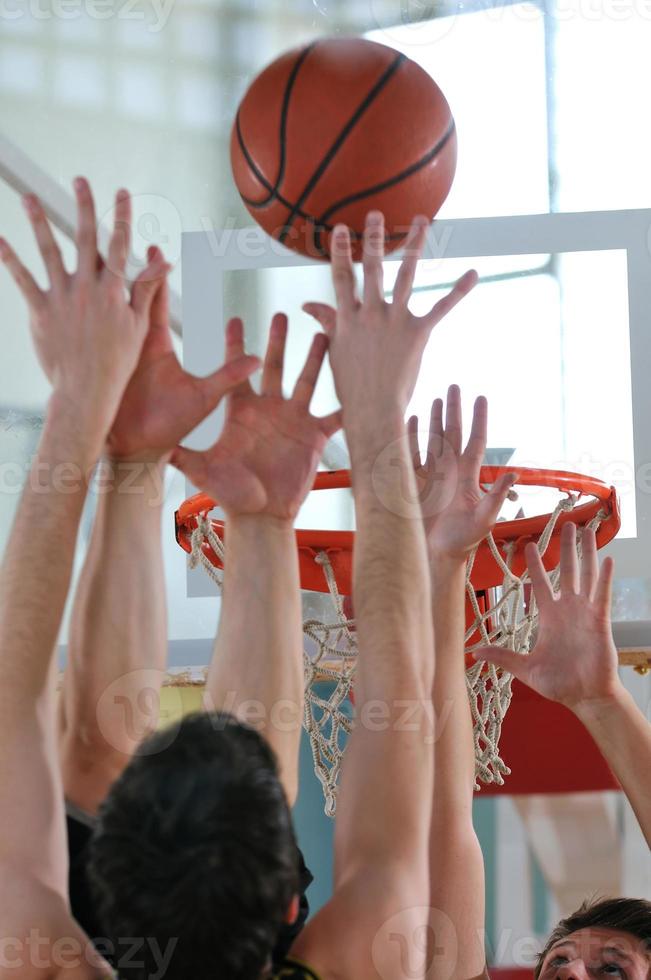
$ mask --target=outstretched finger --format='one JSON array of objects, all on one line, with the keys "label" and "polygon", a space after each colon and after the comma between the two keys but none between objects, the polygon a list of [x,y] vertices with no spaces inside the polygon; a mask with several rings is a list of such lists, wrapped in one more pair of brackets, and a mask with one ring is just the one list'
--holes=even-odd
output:
[{"label": "outstretched finger", "polygon": [[561,593],[572,593],[577,594],[579,590],[579,575],[578,558],[576,548],[576,526],[570,522],[562,527],[560,541],[560,581]]},{"label": "outstretched finger", "polygon": [[134,283],[131,290],[131,305],[136,314],[146,319],[145,327],[149,328],[151,309],[156,295],[163,285],[164,281],[171,270],[171,266],[165,262],[161,253],[152,260],[140,274]]},{"label": "outstretched finger", "polygon": [[461,398],[459,386],[453,384],[449,386],[447,394],[445,428],[444,437],[447,443],[451,448],[455,455],[460,455],[462,447],[462,421]]},{"label": "outstretched finger", "polygon": [[477,521],[484,527],[486,536],[494,527],[510,490],[517,478],[517,474],[509,473],[501,476],[493,485],[487,493],[483,495],[477,507]]},{"label": "outstretched finger", "polygon": [[485,454],[487,439],[488,411],[487,399],[483,396],[479,396],[474,403],[473,418],[470,436],[464,454],[472,467],[473,473],[478,479]]},{"label": "outstretched finger", "polygon": [[207,472],[206,454],[203,452],[192,450],[179,446],[174,451],[170,459],[170,463],[187,477],[194,486],[200,489],[205,485]]},{"label": "outstretched finger", "polygon": [[583,530],[581,539],[582,553],[580,580],[581,593],[591,601],[593,598],[599,575],[599,564],[597,555],[596,536],[594,529],[586,527]]},{"label": "outstretched finger", "polygon": [[594,601],[603,618],[610,619],[611,614],[612,596],[612,587],[614,575],[614,560],[610,557],[606,557],[601,566],[594,594]]},{"label": "outstretched finger", "polygon": [[413,220],[405,245],[404,257],[399,269],[393,292],[393,304],[407,305],[410,299],[418,263],[422,255],[430,223],[426,216],[416,216]]},{"label": "outstretched finger", "polygon": [[296,383],[292,397],[294,402],[302,407],[309,408],[320,374],[328,347],[328,337],[322,333],[317,333],[313,339],[304,367]]},{"label": "outstretched finger", "polygon": [[545,605],[554,601],[554,596],[552,586],[536,544],[531,542],[525,547],[525,557],[535,598],[541,611]]},{"label": "outstretched finger", "polygon": [[[150,310],[150,339],[155,344],[157,352],[168,352],[174,349],[170,327],[169,294],[168,276],[166,274],[161,281],[159,287],[154,296]],[[165,262],[164,255],[161,249],[156,246],[149,246],[147,253],[148,262],[160,261]]]},{"label": "outstretched finger", "polygon": [[408,419],[407,426],[407,430],[409,453],[415,470],[419,470],[422,464],[419,443],[419,421],[417,416],[412,416]]},{"label": "outstretched finger", "polygon": [[[244,327],[243,322],[240,318],[236,317],[229,320],[226,327],[225,338],[225,363],[230,363],[239,359],[245,355],[244,338]],[[253,389],[248,379],[246,379],[231,392],[231,397],[247,397],[253,394]]]},{"label": "outstretched finger", "polygon": [[225,338],[226,362],[236,359],[244,355],[245,351],[244,346],[244,328],[243,321],[238,317],[234,317],[227,322],[225,334]]},{"label": "outstretched finger", "polygon": [[34,310],[38,309],[44,302],[44,295],[28,269],[22,263],[12,248],[5,239],[0,238],[0,260],[7,268],[30,308]]},{"label": "outstretched finger", "polygon": [[77,177],[74,182],[74,186],[77,203],[78,217],[76,240],[78,252],[78,271],[82,278],[95,279],[98,269],[97,233],[95,205],[89,182],[82,177]]},{"label": "outstretched finger", "polygon": [[51,286],[59,288],[63,287],[67,277],[60,250],[44,210],[38,198],[32,194],[27,194],[23,201],[34,232],[39,250],[44,262]]},{"label": "outstretched finger", "polygon": [[457,282],[451,291],[444,298],[437,302],[430,312],[421,318],[421,322],[430,330],[451,311],[474,288],[478,281],[477,273],[473,270],[469,270]]},{"label": "outstretched finger", "polygon": [[430,416],[430,423],[427,454],[428,452],[428,457],[438,457],[442,455],[444,434],[443,429],[443,400],[437,397],[432,404]]},{"label": "outstretched finger", "polygon": [[208,376],[197,380],[197,385],[203,396],[202,412],[188,431],[192,429],[217,407],[224,398],[249,379],[252,374],[260,368],[261,362],[259,358],[251,355],[245,355],[230,361]]},{"label": "outstretched finger", "polygon": [[341,311],[350,312],[356,305],[356,283],[352,260],[352,255],[349,228],[341,224],[334,227],[331,240],[331,260],[333,284],[337,300],[338,307]]},{"label": "outstretched finger", "polygon": [[125,189],[121,189],[116,193],[114,215],[114,226],[109,245],[106,274],[113,277],[116,282],[123,281],[126,275],[126,267],[130,250],[131,236],[131,199],[129,193]]},{"label": "outstretched finger", "polygon": [[314,318],[321,326],[325,332],[329,335],[333,332],[336,326],[336,310],[328,304],[313,302],[309,302],[302,305],[303,311]]},{"label": "outstretched finger", "polygon": [[261,389],[261,393],[266,396],[282,397],[282,385],[288,322],[286,315],[278,313],[272,319],[267,349],[264,361]]},{"label": "outstretched finger", "polygon": [[367,215],[364,232],[363,243],[363,258],[364,280],[363,297],[366,305],[376,306],[384,302],[383,277],[383,270],[382,263],[384,256],[384,215],[378,211],[372,211]]},{"label": "outstretched finger", "polygon": [[472,657],[478,662],[484,661],[504,670],[525,683],[529,670],[528,656],[497,646],[485,646],[472,651]]}]

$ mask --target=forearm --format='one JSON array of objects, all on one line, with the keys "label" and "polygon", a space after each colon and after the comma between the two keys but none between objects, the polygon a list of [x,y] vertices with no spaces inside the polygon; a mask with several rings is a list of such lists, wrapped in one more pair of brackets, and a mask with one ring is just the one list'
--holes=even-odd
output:
[{"label": "forearm", "polygon": [[281,777],[291,804],[295,801],[298,787],[298,762],[303,704],[302,623],[299,573],[295,534],[291,523],[264,516],[241,516],[228,519],[226,533],[226,555],[220,620],[214,655],[209,673],[206,694],[206,707],[212,710],[224,710],[251,724],[267,738],[278,758]]},{"label": "forearm", "polygon": [[479,976],[485,964],[483,935],[485,910],[485,881],[483,855],[473,827],[472,813],[475,761],[472,721],[466,685],[464,650],[466,561],[432,556],[430,562],[432,581],[432,614],[436,639],[436,670],[432,692],[435,722],[434,790],[429,851],[431,907],[446,915],[442,922],[453,924],[450,932],[434,917],[432,922],[439,952],[434,959],[433,979],[453,977],[458,980]]},{"label": "forearm", "polygon": [[[71,623],[66,674],[60,714],[64,743],[73,744],[72,761],[85,751],[106,759],[108,753],[117,757],[117,772],[128,760],[148,728],[157,723],[158,705],[155,694],[159,691],[167,653],[167,621],[161,533],[164,465],[153,462],[121,462],[104,460],[98,474],[98,508],[89,549],[76,594]],[[142,717],[146,699],[146,717]]]},{"label": "forearm", "polygon": [[3,721],[3,737],[0,749],[0,819],[5,830],[0,847],[0,862],[20,866],[24,878],[31,877],[63,895],[66,887],[65,828],[55,734],[55,688],[56,666],[53,656],[70,581],[77,532],[86,490],[86,477],[94,462],[94,443],[83,434],[70,407],[53,398],[49,406],[44,432],[22,496],[0,574],[0,709]]},{"label": "forearm", "polygon": [[[430,578],[422,524],[413,518],[418,510],[416,487],[410,462],[403,446],[402,426],[373,433],[367,436],[367,444],[359,437],[360,448],[351,439],[352,477],[357,523],[353,576],[357,637],[360,650],[356,682],[357,693],[367,699],[393,697],[402,689],[429,698],[434,673],[432,625],[430,615]],[[395,457],[382,462],[379,455],[392,440],[396,443]]]},{"label": "forearm", "polygon": [[8,710],[38,699],[47,691],[52,659],[69,587],[79,523],[86,494],[86,480],[95,460],[96,447],[92,438],[87,438],[68,404],[64,404],[53,398],[49,406],[43,435],[23,493],[0,573],[0,667],[3,679],[2,700]]},{"label": "forearm", "polygon": [[466,682],[464,641],[465,627],[465,586],[466,566],[463,560],[432,556],[430,563],[432,583],[432,615],[436,639],[437,665],[432,692],[432,698],[436,722],[435,791],[433,817],[433,830],[444,829],[444,836],[451,831],[472,832],[472,807],[475,776],[475,757],[472,721]]},{"label": "forearm", "polygon": [[599,701],[593,701],[575,708],[575,713],[589,731],[620,783],[634,811],[647,842],[651,848],[651,725],[639,709],[630,693],[622,685],[613,697]]},{"label": "forearm", "polygon": [[[336,832],[336,872],[338,881],[363,862],[395,860],[413,868],[425,865],[432,794],[432,745],[430,695],[433,673],[433,641],[429,602],[429,576],[422,523],[405,515],[405,499],[417,500],[415,489],[408,482],[414,475],[407,455],[396,461],[379,462],[381,449],[392,440],[388,431],[375,454],[371,433],[358,450],[350,436],[357,524],[354,570],[354,593],[359,654],[356,683],[357,722],[348,747],[343,769]],[[361,814],[376,813],[378,818],[370,823]]]}]

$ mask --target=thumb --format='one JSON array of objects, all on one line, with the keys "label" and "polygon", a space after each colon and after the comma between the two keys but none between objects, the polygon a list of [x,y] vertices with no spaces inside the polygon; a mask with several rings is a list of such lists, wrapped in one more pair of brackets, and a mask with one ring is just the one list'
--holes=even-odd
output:
[{"label": "thumb", "polygon": [[191,450],[181,446],[177,446],[173,452],[170,459],[170,463],[187,477],[193,485],[200,490],[204,490],[207,467],[205,453],[199,451]]},{"label": "thumb", "polygon": [[528,656],[516,653],[510,650],[495,645],[493,646],[485,646],[473,651],[471,655],[476,662],[485,661],[510,673],[519,680],[525,681],[525,678],[528,673]]},{"label": "thumb", "polygon": [[148,322],[152,303],[157,292],[163,285],[163,281],[172,267],[159,257],[155,257],[140,274],[134,283],[131,296],[131,304],[134,311],[139,317],[146,317]]},{"label": "thumb", "polygon": [[336,325],[336,310],[327,304],[315,302],[309,302],[302,305],[303,311],[314,318],[328,334],[332,332]]},{"label": "thumb", "polygon": [[262,363],[259,357],[249,355],[243,355],[227,363],[216,371],[204,378],[197,379],[198,386],[204,396],[206,412],[210,412],[214,410],[223,398],[260,368]]},{"label": "thumb", "polygon": [[343,427],[343,414],[342,410],[338,410],[317,420],[320,424],[321,430],[326,437],[330,439]]},{"label": "thumb", "polygon": [[510,490],[517,478],[517,473],[508,473],[503,475],[495,482],[491,488],[482,498],[477,507],[478,514],[481,515],[481,523],[488,528],[492,528],[497,521],[501,509],[507,497]]}]

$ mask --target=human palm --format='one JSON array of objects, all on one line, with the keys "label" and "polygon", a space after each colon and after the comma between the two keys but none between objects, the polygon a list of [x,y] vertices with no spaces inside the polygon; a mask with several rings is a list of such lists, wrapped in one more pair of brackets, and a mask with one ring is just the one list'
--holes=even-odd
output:
[{"label": "human palm", "polygon": [[[320,334],[316,336],[304,368],[291,398],[285,399],[282,394],[282,376],[287,325],[286,317],[279,315],[273,321],[264,368],[261,393],[257,394],[248,382],[239,385],[229,397],[224,428],[218,442],[204,453],[178,448],[172,458],[173,464],[183,471],[196,486],[213,497],[228,514],[264,514],[284,520],[294,519],[313,482],[318,465],[327,441],[341,425],[340,412],[320,419],[310,415],[309,406],[327,348],[327,338]],[[238,319],[229,323],[227,333],[228,359],[239,356],[243,348],[242,325]]]},{"label": "human palm", "polygon": [[405,253],[394,284],[391,303],[385,297],[382,262],[385,244],[384,216],[376,210],[367,215],[364,234],[364,284],[362,297],[358,296],[352,258],[349,229],[340,224],[334,229],[332,244],[332,277],[338,308],[317,301],[304,304],[303,309],[320,323],[331,340],[330,357],[337,393],[347,415],[346,426],[349,439],[361,420],[364,430],[373,429],[388,407],[405,410],[415,387],[425,348],[433,329],[474,287],[478,280],[476,271],[470,270],[457,281],[451,291],[441,299],[423,316],[414,315],[409,308],[417,265],[425,245],[429,221],[423,216],[414,217],[405,245]]},{"label": "human palm", "polygon": [[[256,358],[241,356],[205,378],[195,377],[183,369],[174,351],[169,325],[169,294],[167,280],[164,279],[152,303],[149,328],[137,367],[124,393],[120,407],[108,438],[108,450],[114,458],[144,457],[163,458],[216,407],[229,389],[247,377],[259,364]],[[149,253],[153,259],[159,251],[153,247]]]},{"label": "human palm", "polygon": [[476,399],[471,434],[466,447],[463,451],[460,389],[454,384],[448,390],[445,427],[443,423],[443,402],[437,398],[432,405],[426,460],[422,463],[418,442],[418,418],[409,419],[408,431],[427,541],[430,555],[465,558],[493,527],[514,479],[515,474],[504,474],[487,493],[482,490],[479,479],[486,446],[487,404],[484,398]]},{"label": "human palm", "polygon": [[31,333],[39,361],[54,390],[65,397],[81,417],[96,424],[101,444],[117,412],[121,397],[138,361],[147,332],[153,298],[167,269],[161,254],[150,255],[150,261],[132,285],[129,298],[125,294],[126,267],[130,244],[131,203],[127,191],[119,191],[116,197],[114,226],[105,261],[97,251],[97,226],[94,200],[88,181],[79,177],[75,182],[78,213],[76,234],[77,258],[75,271],[69,273],[65,268],[60,250],[42,204],[34,195],[26,195],[24,201],[48,276],[48,288],[42,290],[8,243],[0,238],[0,259],[8,268],[28,303]]},{"label": "human palm", "polygon": [[611,682],[617,677],[617,656],[609,624],[602,619],[592,603],[587,602],[582,595],[569,594],[560,596],[546,614],[541,615],[537,642],[527,662],[527,684],[545,697],[573,706],[579,702],[609,695]]},{"label": "human palm", "polygon": [[539,611],[539,628],[534,650],[526,657],[498,647],[487,647],[476,651],[474,655],[502,667],[542,695],[575,710],[588,703],[609,698],[619,688],[618,657],[612,634],[610,618],[611,587],[613,572],[612,560],[607,558],[599,570],[595,533],[590,529],[584,529],[582,538],[583,558],[580,571],[576,549],[576,527],[570,522],[563,527],[561,537],[560,592],[555,596],[535,543],[528,545],[526,551],[527,563]]}]

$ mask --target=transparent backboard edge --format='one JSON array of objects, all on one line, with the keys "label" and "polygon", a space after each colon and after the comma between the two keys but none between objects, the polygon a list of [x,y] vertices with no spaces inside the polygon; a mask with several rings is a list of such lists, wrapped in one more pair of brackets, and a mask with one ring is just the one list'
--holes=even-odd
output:
[{"label": "transparent backboard edge", "polygon": [[[433,259],[612,250],[625,250],[627,257],[634,456],[637,475],[651,460],[651,405],[651,259],[651,209],[543,214],[468,219],[434,222],[429,231],[423,258]],[[187,370],[202,375],[224,360],[224,272],[311,266],[320,264],[289,251],[257,227],[205,232],[184,232],[182,238],[183,324],[183,358]],[[635,497],[638,538],[615,540],[604,550],[616,560],[616,577],[643,578],[650,574],[647,555],[651,554],[651,493],[636,478]],[[198,427],[186,441],[191,447],[207,446],[216,436],[221,424],[222,410],[218,410]],[[215,587],[200,570],[187,570],[188,597],[215,595]],[[188,497],[196,490],[188,484]],[[606,391],[603,398],[611,398],[613,393]]]}]

